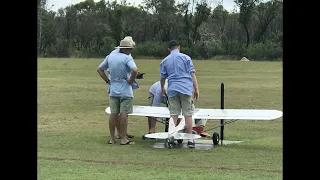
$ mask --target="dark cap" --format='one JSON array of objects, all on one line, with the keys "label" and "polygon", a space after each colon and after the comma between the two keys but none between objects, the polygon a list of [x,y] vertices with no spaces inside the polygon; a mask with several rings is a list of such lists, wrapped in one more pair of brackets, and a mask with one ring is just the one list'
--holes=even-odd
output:
[{"label": "dark cap", "polygon": [[170,40],[172,41],[169,41],[168,46],[169,49],[173,48],[173,47],[181,45],[177,42],[179,41],[174,40]]}]

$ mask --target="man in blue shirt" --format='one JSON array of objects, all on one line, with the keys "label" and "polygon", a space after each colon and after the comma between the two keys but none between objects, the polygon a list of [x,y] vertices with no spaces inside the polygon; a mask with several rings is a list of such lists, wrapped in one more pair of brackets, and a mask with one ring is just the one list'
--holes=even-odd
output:
[{"label": "man in blue shirt", "polygon": [[[115,127],[116,125],[117,134],[116,139],[120,139],[120,115],[118,115],[116,123]],[[134,136],[127,133],[128,134],[126,134],[129,139],[134,137]],[[106,70],[108,73],[108,79],[110,79],[110,74],[108,69]],[[110,94],[110,84],[108,87],[108,94]],[[118,51],[119,53],[119,49],[117,49]],[[102,64],[104,63],[103,61]]]},{"label": "man in blue shirt", "polygon": [[[117,134],[118,134],[116,138],[119,139],[120,139],[120,114],[118,117],[118,121],[117,119],[116,124]],[[135,42],[133,40],[131,36],[127,36],[123,39],[126,40],[128,40],[132,42],[133,44],[133,46],[135,46]],[[116,49],[112,51],[109,55],[111,54],[118,53],[120,52],[120,48],[116,48]],[[104,64],[105,63],[106,63],[108,55],[101,64],[100,66]],[[134,136],[127,133],[128,134],[126,134],[128,138],[133,138]],[[106,70],[108,73],[108,77],[110,80],[110,76],[109,69],[106,69]],[[110,84],[108,87],[108,93],[110,93]],[[132,56],[130,52],[129,56],[132,58]]]},{"label": "man in blue shirt", "polygon": [[[192,117],[194,109],[192,94],[196,100],[199,98],[199,92],[197,80],[194,67],[191,58],[187,55],[180,52],[180,44],[174,40],[169,42],[168,51],[169,49],[170,53],[160,64],[160,71],[162,95],[165,95],[164,87],[165,79],[168,79],[168,86],[167,93],[169,104],[169,108],[171,116],[177,126],[178,115],[180,115],[182,109],[182,114],[185,118],[186,126],[186,133],[192,133]],[[187,144],[189,148],[193,148],[195,144],[194,140],[189,139]]]},{"label": "man in blue shirt", "polygon": [[[149,96],[148,98],[149,102],[149,106],[163,106],[167,107],[167,100],[161,94],[161,85],[160,81],[156,81],[149,89]],[[206,126],[207,119],[194,119],[195,123],[195,127],[193,127],[193,131],[194,130],[199,134],[204,137],[210,137],[210,135],[206,132],[204,130],[205,124]],[[154,133],[155,133],[156,119],[155,117],[148,117],[148,126],[149,134]],[[168,79],[167,80],[166,78],[164,87],[165,93],[166,93],[168,85]],[[151,139],[144,136],[143,135],[143,139]]]},{"label": "man in blue shirt", "polygon": [[[120,49],[119,52],[112,53],[106,57],[106,60],[101,63],[97,71],[103,80],[110,85],[109,103],[111,112],[110,116],[109,125],[110,134],[111,138],[109,143],[114,145],[115,141],[115,129],[118,113],[120,116],[120,127],[121,145],[134,144],[134,142],[128,140],[126,135],[127,130],[127,126],[128,114],[132,113],[133,103],[132,105],[133,95],[132,84],[134,83],[138,70],[133,58],[129,56],[132,52],[135,45],[132,40],[126,39],[122,39],[119,47],[116,47]],[[109,68],[110,78],[109,80],[104,71]]]}]

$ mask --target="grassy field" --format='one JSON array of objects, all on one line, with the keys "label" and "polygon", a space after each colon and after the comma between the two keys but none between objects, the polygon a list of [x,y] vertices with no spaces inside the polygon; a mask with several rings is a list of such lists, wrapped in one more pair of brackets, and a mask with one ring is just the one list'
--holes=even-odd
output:
[{"label": "grassy field", "polygon": [[[99,76],[96,69],[103,59],[38,59],[38,178],[42,180],[74,180],[137,179],[141,180],[150,179],[196,179],[227,180],[262,179],[278,180],[282,179],[282,118],[272,121],[263,122],[257,121],[238,121],[225,126],[225,140],[243,140],[243,143],[223,146],[215,148],[209,151],[202,151],[190,149],[152,149],[152,143],[156,142],[142,140],[141,136],[147,132],[147,123],[146,118],[130,117],[128,131],[135,136],[134,140],[136,144],[131,146],[109,145],[108,117],[104,111],[108,104],[107,86]],[[282,62],[245,62],[223,61],[194,61],[200,90],[200,98],[197,104],[197,108],[220,108],[220,83],[225,83],[225,108],[258,108],[282,110]],[[160,60],[135,60],[140,72],[145,72],[144,79],[138,81],[140,88],[134,92],[134,105],[147,105],[148,88],[159,79],[159,66]],[[219,121],[211,121],[207,123],[208,128],[217,125]],[[163,131],[164,124],[157,124],[157,131]]]}]

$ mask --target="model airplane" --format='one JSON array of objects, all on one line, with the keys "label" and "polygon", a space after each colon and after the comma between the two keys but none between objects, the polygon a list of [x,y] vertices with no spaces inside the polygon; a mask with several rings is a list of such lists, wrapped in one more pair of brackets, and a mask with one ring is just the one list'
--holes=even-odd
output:
[{"label": "model airplane", "polygon": [[[182,143],[183,139],[197,139],[202,137],[196,134],[184,133],[185,125],[185,121],[184,116],[180,115],[179,114],[180,122],[176,127],[171,117],[170,119],[170,113],[169,109],[166,107],[142,106],[133,106],[133,112],[127,115],[132,116],[154,117],[163,118],[169,118],[169,127],[168,132],[163,132],[148,134],[144,135],[149,138],[162,139],[166,139],[166,143],[167,147],[171,148],[173,144],[174,140],[178,140],[178,143]],[[193,120],[196,119],[216,119],[216,120],[220,119],[229,120],[225,124],[232,122],[236,120],[273,120],[282,117],[282,112],[278,110],[253,109],[252,109],[195,109],[195,112],[193,116]],[[110,107],[107,107],[105,110],[107,114],[110,114]],[[217,143],[218,140],[214,140],[214,144]]]}]

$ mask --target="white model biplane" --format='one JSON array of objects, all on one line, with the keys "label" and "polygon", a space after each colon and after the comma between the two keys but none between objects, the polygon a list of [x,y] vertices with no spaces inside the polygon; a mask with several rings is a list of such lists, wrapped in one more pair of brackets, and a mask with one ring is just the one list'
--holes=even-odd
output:
[{"label": "white model biplane", "polygon": [[[184,133],[185,125],[185,121],[182,115],[179,116],[180,122],[176,127],[170,115],[169,109],[166,107],[141,106],[133,106],[133,113],[129,114],[129,116],[155,117],[160,118],[170,118],[168,124],[168,132],[163,132],[148,134],[144,135],[149,138],[162,139],[166,140],[165,145],[170,148],[173,146],[174,140],[178,140],[178,143],[182,143],[183,139],[197,139],[202,137],[198,134]],[[238,120],[273,120],[282,117],[282,111],[276,110],[254,109],[196,109],[192,119],[209,119],[220,120],[218,119],[228,120],[223,124],[227,124]],[[110,114],[110,107],[105,108],[106,114]],[[218,143],[219,139],[214,139],[218,137],[213,137],[213,143]],[[194,120],[193,123],[194,126]]]}]

